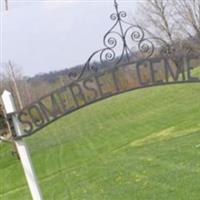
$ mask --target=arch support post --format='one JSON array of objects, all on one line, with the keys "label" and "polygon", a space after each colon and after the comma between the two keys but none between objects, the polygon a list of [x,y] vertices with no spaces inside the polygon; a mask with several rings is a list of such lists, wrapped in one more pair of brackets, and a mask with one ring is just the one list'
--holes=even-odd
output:
[{"label": "arch support post", "polygon": [[[30,155],[28,148],[23,138],[17,139],[14,138],[14,143],[16,147],[24,172],[33,200],[43,200],[42,194],[39,185],[37,178],[35,174]],[[21,136],[23,135],[23,131],[20,126],[20,123],[17,118],[16,112],[16,108],[12,94],[10,92],[5,90],[2,95],[2,100],[6,115],[9,117],[10,122],[9,124],[12,130],[16,136]]]}]

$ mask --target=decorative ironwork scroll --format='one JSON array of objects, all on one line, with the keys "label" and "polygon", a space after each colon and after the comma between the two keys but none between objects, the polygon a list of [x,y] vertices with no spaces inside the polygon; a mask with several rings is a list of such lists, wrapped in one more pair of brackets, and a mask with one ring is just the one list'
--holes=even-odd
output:
[{"label": "decorative ironwork scroll", "polygon": [[69,77],[74,80],[79,80],[83,75],[87,73],[92,74],[90,73],[95,73],[101,68],[105,68],[109,66],[115,66],[120,64],[127,63],[136,59],[143,58],[148,58],[152,56],[158,49],[156,45],[158,42],[163,44],[160,50],[160,54],[161,53],[169,52],[170,47],[165,41],[159,38],[153,37],[155,38],[149,38],[145,37],[145,31],[138,25],[134,25],[126,21],[127,15],[126,11],[120,11],[118,4],[116,0],[114,0],[115,13],[111,14],[110,18],[114,23],[110,30],[104,35],[103,40],[104,48],[103,48],[92,53],[83,67],[79,72],[75,71],[71,71],[69,74]]}]

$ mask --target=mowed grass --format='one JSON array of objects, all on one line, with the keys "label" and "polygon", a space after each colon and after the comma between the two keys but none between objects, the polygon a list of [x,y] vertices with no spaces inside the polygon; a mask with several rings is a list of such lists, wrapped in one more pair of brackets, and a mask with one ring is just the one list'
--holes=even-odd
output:
[{"label": "mowed grass", "polygon": [[[34,135],[26,139],[29,146],[34,164],[44,196],[44,200],[159,200],[200,200],[200,83],[157,87],[138,90],[113,97],[87,107],[60,119]],[[32,200],[29,192],[20,163],[18,160],[10,155],[10,151],[11,147],[7,144],[0,144],[0,200]]]}]

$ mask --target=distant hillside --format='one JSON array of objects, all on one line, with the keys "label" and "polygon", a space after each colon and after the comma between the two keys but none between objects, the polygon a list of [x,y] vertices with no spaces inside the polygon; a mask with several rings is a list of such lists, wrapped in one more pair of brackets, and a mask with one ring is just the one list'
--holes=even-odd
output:
[{"label": "distant hillside", "polygon": [[54,83],[58,80],[60,76],[68,76],[69,72],[72,71],[76,71],[80,69],[83,65],[77,65],[77,66],[70,68],[66,68],[62,70],[52,71],[45,73],[40,73],[35,75],[35,76],[28,78],[28,82],[29,82],[46,81],[50,83]]}]

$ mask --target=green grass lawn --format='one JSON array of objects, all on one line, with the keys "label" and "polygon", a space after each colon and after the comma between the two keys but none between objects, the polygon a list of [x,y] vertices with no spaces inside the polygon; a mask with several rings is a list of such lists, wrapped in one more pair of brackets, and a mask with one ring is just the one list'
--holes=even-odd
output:
[{"label": "green grass lawn", "polygon": [[[26,139],[30,148],[31,154],[44,196],[45,200],[200,200],[200,84],[183,84],[177,85],[149,88],[126,93],[97,103],[73,113],[71,115],[64,117],[32,136]],[[0,144],[0,200],[31,200],[20,162],[9,154],[11,147],[7,144]]]}]

